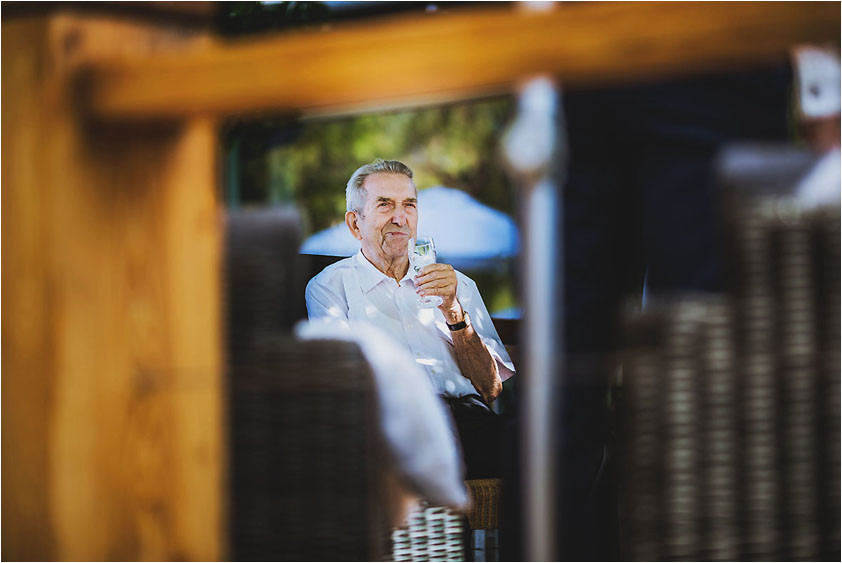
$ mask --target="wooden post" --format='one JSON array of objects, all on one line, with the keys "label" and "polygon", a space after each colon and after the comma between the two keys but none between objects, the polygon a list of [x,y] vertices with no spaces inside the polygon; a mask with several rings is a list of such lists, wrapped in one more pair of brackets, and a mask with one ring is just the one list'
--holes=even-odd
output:
[{"label": "wooden post", "polygon": [[2,559],[8,560],[212,560],[224,558],[224,478],[220,264],[222,216],[216,185],[216,131],[213,121],[200,117],[140,126],[96,126],[76,106],[75,66],[101,58],[193,47],[197,39],[177,29],[127,23],[100,17],[55,14],[4,19],[2,26],[2,443]]}]

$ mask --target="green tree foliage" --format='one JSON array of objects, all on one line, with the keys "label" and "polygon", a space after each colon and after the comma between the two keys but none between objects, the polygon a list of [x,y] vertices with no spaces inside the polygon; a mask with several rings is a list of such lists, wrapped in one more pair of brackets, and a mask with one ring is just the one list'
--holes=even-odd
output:
[{"label": "green tree foliage", "polygon": [[319,230],[341,221],[344,215],[344,185],[356,168],[377,158],[402,160],[414,170],[416,184],[420,189],[440,185],[464,190],[485,204],[510,214],[514,211],[513,191],[499,159],[499,137],[510,116],[511,106],[509,98],[505,98],[419,110],[371,114],[335,120],[315,120],[300,124],[297,137],[294,142],[280,144],[266,151],[267,182],[266,195],[269,201],[296,201],[306,211],[312,230]]}]

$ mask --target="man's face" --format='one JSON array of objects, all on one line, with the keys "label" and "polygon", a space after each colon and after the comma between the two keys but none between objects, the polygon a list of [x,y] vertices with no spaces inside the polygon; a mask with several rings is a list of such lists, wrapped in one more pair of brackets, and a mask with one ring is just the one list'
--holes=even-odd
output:
[{"label": "man's face", "polygon": [[376,173],[367,177],[363,185],[366,191],[366,200],[362,213],[356,213],[356,229],[352,228],[352,233],[360,240],[364,253],[371,258],[391,260],[408,254],[408,239],[416,237],[418,216],[417,211],[417,192],[410,178],[402,174],[392,173]]}]

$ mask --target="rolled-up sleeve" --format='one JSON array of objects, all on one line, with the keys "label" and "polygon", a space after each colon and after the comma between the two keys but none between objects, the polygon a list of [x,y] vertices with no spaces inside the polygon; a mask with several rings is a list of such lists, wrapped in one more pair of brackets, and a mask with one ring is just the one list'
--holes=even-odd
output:
[{"label": "rolled-up sleeve", "polygon": [[470,316],[471,323],[492,356],[501,368],[501,379],[505,380],[516,372],[514,366],[498,334],[488,311],[474,281],[460,273],[459,278],[459,286],[457,294],[460,303]]}]

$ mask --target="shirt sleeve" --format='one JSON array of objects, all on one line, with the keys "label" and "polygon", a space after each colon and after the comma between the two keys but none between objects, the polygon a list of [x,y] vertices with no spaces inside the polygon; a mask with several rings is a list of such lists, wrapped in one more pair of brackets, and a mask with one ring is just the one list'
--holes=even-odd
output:
[{"label": "shirt sleeve", "polygon": [[501,378],[505,380],[515,373],[514,366],[497,332],[490,315],[485,305],[474,281],[458,272],[459,284],[457,296],[463,308],[470,316],[471,323],[492,356],[501,368]]},{"label": "shirt sleeve", "polygon": [[349,316],[347,303],[339,276],[328,276],[326,271],[310,279],[305,291],[305,299],[309,319],[326,318],[342,320],[348,320]]}]

